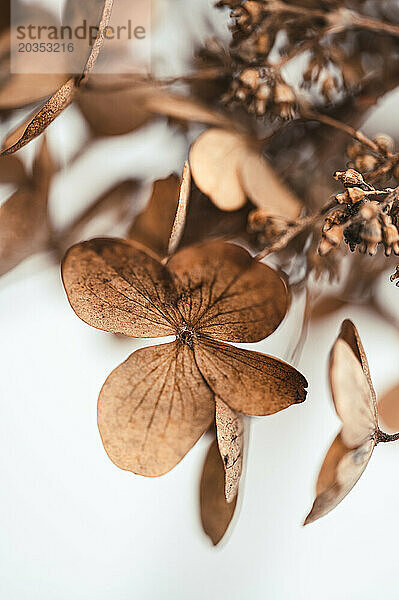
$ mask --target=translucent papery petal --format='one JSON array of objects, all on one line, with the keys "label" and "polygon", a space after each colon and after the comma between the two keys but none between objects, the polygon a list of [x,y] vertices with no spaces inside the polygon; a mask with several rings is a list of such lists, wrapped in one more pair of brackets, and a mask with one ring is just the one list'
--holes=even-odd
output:
[{"label": "translucent papery petal", "polygon": [[185,455],[209,426],[214,418],[215,406],[212,393],[207,386],[196,366],[192,352],[188,346],[176,342],[169,344],[144,348],[135,352],[121,365],[114,370],[106,381],[99,395],[98,410],[98,422],[103,444],[111,460],[119,467],[145,476],[159,476],[171,470]]}]

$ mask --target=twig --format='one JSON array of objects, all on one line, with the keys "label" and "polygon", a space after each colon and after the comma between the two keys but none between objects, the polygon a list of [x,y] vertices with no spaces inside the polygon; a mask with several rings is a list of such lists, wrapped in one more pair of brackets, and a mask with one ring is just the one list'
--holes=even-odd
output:
[{"label": "twig", "polygon": [[285,248],[291,240],[299,234],[303,232],[306,228],[315,223],[328,212],[338,204],[335,198],[313,215],[300,218],[296,223],[290,226],[286,233],[279,237],[274,244],[265,248],[255,256],[255,260],[259,261],[271,254]]},{"label": "twig", "polygon": [[77,81],[78,87],[85,78],[93,69],[97,60],[105,40],[105,34],[110,22],[114,1],[115,0],[104,0],[104,3],[101,17],[97,33],[96,38],[90,52],[85,65],[79,79]]},{"label": "twig", "polygon": [[300,113],[302,117],[308,120],[314,120],[344,132],[368,147],[376,154],[385,156],[389,158],[394,157],[391,153],[383,151],[379,146],[365,135],[365,134],[358,130],[329,116],[322,114],[302,106],[300,109]]}]

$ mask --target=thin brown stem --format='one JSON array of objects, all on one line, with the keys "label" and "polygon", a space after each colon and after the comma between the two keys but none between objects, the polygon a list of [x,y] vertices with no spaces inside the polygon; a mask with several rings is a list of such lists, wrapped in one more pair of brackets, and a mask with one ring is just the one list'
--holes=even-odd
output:
[{"label": "thin brown stem", "polygon": [[103,46],[105,39],[105,34],[110,22],[114,1],[115,0],[104,0],[104,4],[96,38],[92,47],[81,75],[76,84],[80,85],[83,80],[93,69]]},{"label": "thin brown stem", "polygon": [[335,198],[329,202],[316,213],[312,215],[300,218],[296,223],[289,225],[287,223],[288,230],[271,245],[266,247],[253,258],[258,261],[259,261],[273,253],[285,248],[292,239],[304,231],[305,229],[314,224],[322,217],[338,204]]},{"label": "thin brown stem", "polygon": [[360,131],[327,115],[322,114],[302,106],[300,109],[300,113],[302,117],[308,120],[314,120],[344,132],[372,150],[375,154],[386,156],[390,158],[392,157],[391,153],[383,151],[379,146]]},{"label": "thin brown stem", "polygon": [[399,440],[399,432],[394,434],[388,434],[378,429],[377,433],[377,437],[376,439],[377,443],[383,442],[383,443],[396,441]]}]

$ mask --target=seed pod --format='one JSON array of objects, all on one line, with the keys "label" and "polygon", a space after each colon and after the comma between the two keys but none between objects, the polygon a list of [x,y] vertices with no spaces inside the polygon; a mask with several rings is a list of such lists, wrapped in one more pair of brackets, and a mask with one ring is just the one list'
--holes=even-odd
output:
[{"label": "seed pod", "polygon": [[365,183],[362,174],[357,171],[353,169],[348,169],[348,170],[341,172],[338,171],[334,173],[334,178],[337,180],[342,182],[345,187],[350,187],[364,185]]},{"label": "seed pod", "polygon": [[354,161],[355,166],[358,171],[367,172],[374,170],[377,166],[379,161],[376,157],[370,154],[364,154],[356,157]]},{"label": "seed pod", "polygon": [[346,152],[348,157],[353,160],[360,155],[364,153],[364,147],[360,142],[356,141],[354,141],[354,142],[348,145],[347,148]]},{"label": "seed pod", "polygon": [[389,224],[383,227],[383,239],[385,250],[386,256],[390,256],[392,251],[397,255],[399,254],[399,233],[396,227],[392,224]]},{"label": "seed pod", "polygon": [[388,135],[384,133],[379,133],[374,137],[374,141],[383,152],[393,152],[395,148],[395,144],[393,138]]},{"label": "seed pod", "polygon": [[257,70],[252,68],[248,68],[244,70],[243,70],[240,75],[239,77],[240,81],[250,88],[252,89],[256,89],[258,85],[259,81],[259,74]]},{"label": "seed pod", "polygon": [[361,233],[361,237],[364,243],[364,247],[370,255],[374,255],[376,253],[378,244],[382,241],[382,231],[380,222],[377,218],[373,218],[364,225]]}]

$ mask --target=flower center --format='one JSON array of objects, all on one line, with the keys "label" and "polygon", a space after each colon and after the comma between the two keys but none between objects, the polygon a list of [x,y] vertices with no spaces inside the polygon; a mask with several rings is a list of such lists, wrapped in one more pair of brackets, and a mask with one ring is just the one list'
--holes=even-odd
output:
[{"label": "flower center", "polygon": [[189,329],[187,326],[183,326],[178,332],[177,337],[183,344],[187,344],[190,348],[193,348],[193,342],[195,334],[193,330]]}]

